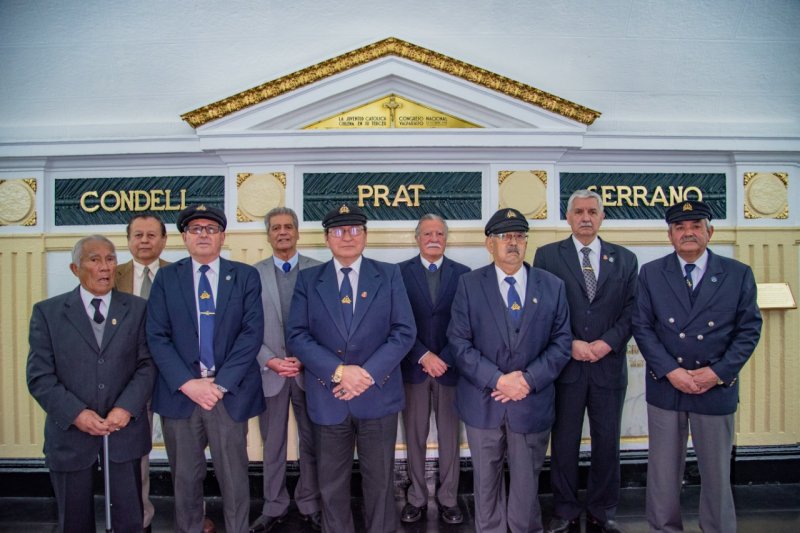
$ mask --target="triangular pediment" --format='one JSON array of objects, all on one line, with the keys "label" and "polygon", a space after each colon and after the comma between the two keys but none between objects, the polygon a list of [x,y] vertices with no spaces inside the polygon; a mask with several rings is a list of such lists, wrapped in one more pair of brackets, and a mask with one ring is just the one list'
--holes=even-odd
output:
[{"label": "triangular pediment", "polygon": [[[399,127],[398,116],[390,117],[386,99],[394,97],[406,112],[401,129],[416,128],[423,129],[460,127],[521,129],[545,132],[583,132],[601,113],[530,86],[398,39],[389,38],[333,58],[186,113],[181,117],[199,131],[218,134],[284,130],[325,129],[393,129]],[[353,126],[346,116],[374,117],[378,114],[353,114],[353,110],[379,110],[387,119],[383,127],[380,120]]]}]

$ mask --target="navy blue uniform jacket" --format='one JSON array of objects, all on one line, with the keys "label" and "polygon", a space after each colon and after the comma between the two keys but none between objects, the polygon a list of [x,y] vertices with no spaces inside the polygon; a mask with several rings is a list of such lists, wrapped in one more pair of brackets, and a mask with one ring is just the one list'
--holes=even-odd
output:
[{"label": "navy blue uniform jacket", "polygon": [[[215,382],[228,390],[222,401],[233,421],[242,422],[262,412],[265,408],[261,386],[260,371],[256,358],[263,340],[263,314],[260,278],[254,267],[220,258],[220,268],[215,307],[214,354],[216,373]],[[152,404],[153,410],[163,416],[174,418],[189,418],[197,405],[178,389],[189,380],[201,377],[199,356],[198,320],[192,261],[189,257],[159,269],[153,284],[148,302],[147,336],[150,350],[159,372]]]},{"label": "navy blue uniform jacket", "polygon": [[[762,318],[756,302],[756,284],[750,267],[738,261],[716,255],[709,250],[708,265],[701,282],[695,289],[698,293],[692,307],[677,255],[673,253],[644,265],[640,273],[637,306],[633,322],[635,340],[647,364],[646,400],[650,404],[665,410],[684,411],[712,415],[723,415],[735,412],[738,404],[738,374],[753,352],[760,337]],[[700,395],[682,393],[672,386],[666,375],[676,368],[695,369],[709,365],[724,383]]]},{"label": "navy blue uniform jacket", "polygon": [[420,384],[429,377],[423,370],[418,360],[428,351],[438,355],[448,366],[448,370],[441,376],[435,379],[442,385],[455,386],[457,381],[457,372],[451,346],[447,342],[447,330],[451,317],[451,306],[460,276],[470,271],[468,267],[444,257],[440,270],[440,283],[435,305],[431,300],[425,269],[418,255],[399,264],[416,322],[417,336],[414,345],[402,362],[402,373],[405,383]]},{"label": "navy blue uniform jacket", "polygon": [[[507,310],[500,292],[494,263],[461,276],[453,305],[448,337],[454,348],[459,377],[457,388],[457,406],[461,419],[468,425],[483,429],[498,428],[506,415],[511,430],[520,433],[541,432],[550,428],[554,420],[554,382],[571,357],[572,339],[568,306],[563,282],[551,273],[524,265],[528,272],[525,301],[517,342],[511,345],[506,319]],[[524,372],[531,387],[531,393],[522,400],[503,403],[494,400],[490,395],[502,374],[518,370]]]},{"label": "navy blue uniform jacket", "polygon": [[[333,261],[299,271],[287,326],[287,348],[304,364],[307,406],[311,420],[316,424],[327,425],[340,424],[349,415],[361,419],[376,419],[398,412],[404,407],[404,394],[399,365],[413,344],[416,334],[414,319],[398,265],[363,258],[359,275],[358,287],[354,287],[355,309],[349,335],[346,330],[342,313],[337,279]],[[339,364],[362,366],[376,382],[359,396],[347,401],[337,400],[332,393],[334,386],[331,379]]]}]

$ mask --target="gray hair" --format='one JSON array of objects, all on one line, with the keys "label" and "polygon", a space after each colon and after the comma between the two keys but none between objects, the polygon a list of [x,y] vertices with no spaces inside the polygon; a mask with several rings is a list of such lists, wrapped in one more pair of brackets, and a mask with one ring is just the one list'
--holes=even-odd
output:
[{"label": "gray hair", "polygon": [[295,228],[299,230],[299,223],[298,218],[296,213],[293,209],[286,207],[275,207],[268,212],[264,217],[264,223],[267,230],[269,232],[270,222],[271,218],[276,216],[283,215],[287,215],[291,216],[294,224]]},{"label": "gray hair", "polygon": [[430,220],[438,221],[442,223],[444,227],[444,235],[446,239],[448,235],[448,227],[447,223],[444,218],[436,214],[428,213],[421,216],[415,229],[415,238],[419,238],[420,234],[420,228],[423,222]]},{"label": "gray hair", "polygon": [[116,254],[115,246],[109,239],[101,235],[96,234],[84,237],[77,241],[72,250],[72,263],[80,267],[80,262],[83,255],[85,245],[90,242],[97,241],[107,244],[111,249],[114,254]]},{"label": "gray hair", "polygon": [[601,196],[597,193],[593,191],[586,189],[580,189],[573,192],[568,201],[567,208],[567,212],[573,211],[572,210],[575,198],[585,199],[592,198],[596,200],[598,204],[600,214],[604,213],[604,209],[603,202]]}]

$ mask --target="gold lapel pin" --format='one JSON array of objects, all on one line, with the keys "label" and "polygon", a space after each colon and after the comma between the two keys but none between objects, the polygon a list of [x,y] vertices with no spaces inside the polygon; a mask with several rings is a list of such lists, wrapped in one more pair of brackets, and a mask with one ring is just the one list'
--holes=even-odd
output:
[{"label": "gold lapel pin", "polygon": [[116,318],[112,318],[112,322],[111,320],[112,325],[117,325],[117,320]]},{"label": "gold lapel pin", "polygon": [[533,296],[532,301],[534,304],[538,304],[538,298],[534,297]]}]

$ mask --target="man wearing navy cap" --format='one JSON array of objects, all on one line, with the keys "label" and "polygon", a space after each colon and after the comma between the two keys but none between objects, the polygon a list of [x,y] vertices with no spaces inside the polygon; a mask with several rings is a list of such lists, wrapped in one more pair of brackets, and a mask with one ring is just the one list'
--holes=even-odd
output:
[{"label": "man wearing navy cap", "polygon": [[190,256],[160,269],[153,283],[148,304],[147,333],[149,347],[159,372],[152,403],[154,411],[161,416],[165,442],[173,481],[175,498],[175,531],[195,533],[203,529],[203,482],[206,472],[205,447],[209,446],[222,496],[226,532],[248,531],[249,502],[248,461],[246,440],[248,419],[263,412],[264,404],[257,356],[263,340],[263,316],[259,275],[253,267],[221,258],[227,220],[223,210],[203,205],[189,206],[178,215],[177,225]]},{"label": "man wearing navy cap", "polygon": [[714,231],[710,223],[712,216],[709,206],[701,201],[686,201],[667,209],[668,236],[676,252],[642,266],[640,273],[637,306],[633,319],[634,337],[647,365],[646,399],[648,406],[649,453],[647,480],[646,513],[651,531],[683,531],[679,501],[690,429],[702,483],[700,499],[699,524],[703,531],[736,532],[736,518],[730,482],[730,465],[734,431],[734,416],[738,403],[738,375],[757,345],[760,335],[762,320],[756,301],[756,286],[752,270],[743,263],[714,254],[707,247]]},{"label": "man wearing navy cap", "polygon": [[398,413],[405,405],[400,363],[413,345],[416,334],[414,318],[398,266],[369,259],[362,256],[367,241],[366,216],[357,206],[345,203],[332,210],[324,218],[325,241],[334,256],[330,262],[299,271],[289,315],[287,349],[299,358],[305,370],[307,408],[314,428],[318,477],[321,494],[323,531],[342,533],[355,532],[350,499],[350,488],[353,454],[357,446],[365,509],[365,530],[374,533],[394,531],[397,526],[394,492],[394,458]]},{"label": "man wearing navy cap", "polygon": [[[554,421],[555,380],[570,359],[572,339],[568,306],[564,283],[554,275],[524,263],[529,227],[524,215],[515,209],[504,208],[494,214],[485,226],[486,247],[493,257],[493,264],[461,276],[452,307],[448,338],[454,349],[454,358],[459,374],[456,393],[458,412],[465,423],[473,465],[476,531],[542,531],[541,511],[538,501],[538,479],[544,460],[551,427]],[[508,463],[510,478],[509,490],[504,487],[504,460]]]}]

